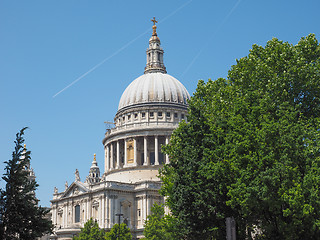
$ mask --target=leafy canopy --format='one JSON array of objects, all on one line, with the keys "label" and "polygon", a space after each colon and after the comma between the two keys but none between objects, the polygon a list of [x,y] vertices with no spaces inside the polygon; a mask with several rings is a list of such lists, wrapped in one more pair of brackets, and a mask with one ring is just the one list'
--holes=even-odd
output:
[{"label": "leafy canopy", "polygon": [[78,236],[73,237],[73,240],[105,240],[106,238],[105,236],[106,234],[104,230],[99,228],[98,223],[91,218],[85,223],[84,228],[81,228],[81,231]]},{"label": "leafy canopy", "polygon": [[197,89],[189,104],[188,123],[182,122],[173,134],[169,145],[165,147],[165,151],[170,157],[171,162],[159,172],[163,183],[161,193],[167,197],[167,203],[172,213],[178,220],[184,239],[225,239],[225,218],[232,216],[237,220],[237,239],[250,239],[254,234],[257,239],[320,239],[320,193],[320,131],[320,48],[315,35],[311,34],[294,45],[274,39],[270,40],[265,47],[253,45],[248,56],[240,59],[229,71],[228,78],[205,82],[199,81]]},{"label": "leafy canopy", "polygon": [[30,154],[32,153],[23,147],[24,140],[23,135],[26,128],[23,128],[20,132],[16,134],[15,149],[12,154],[12,160],[5,161],[6,167],[2,179],[6,182],[5,189],[1,189],[0,194],[0,235],[4,239],[26,239],[24,240],[33,239],[41,236],[46,233],[52,232],[52,222],[46,218],[46,214],[50,211],[45,208],[37,206],[38,201],[35,195],[35,191],[38,186],[35,180],[29,177],[28,165],[30,167]]},{"label": "leafy canopy", "polygon": [[115,224],[110,231],[106,233],[106,239],[109,240],[131,240],[132,238],[132,234],[131,236],[130,230],[125,223],[121,223],[119,226],[119,224]]},{"label": "leafy canopy", "polygon": [[179,230],[176,226],[176,219],[171,215],[165,215],[164,207],[160,205],[156,204],[155,203],[151,209],[151,213],[150,216],[149,214],[145,223],[144,234],[146,240],[172,240],[179,239],[180,235],[179,234]]}]

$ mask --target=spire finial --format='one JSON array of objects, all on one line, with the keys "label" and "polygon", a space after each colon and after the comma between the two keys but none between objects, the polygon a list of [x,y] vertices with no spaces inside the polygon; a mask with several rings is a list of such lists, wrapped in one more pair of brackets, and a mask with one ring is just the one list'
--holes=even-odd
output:
[{"label": "spire finial", "polygon": [[157,22],[156,20],[154,16],[153,19],[150,20],[153,22],[154,26],[156,22],[157,24]]},{"label": "spire finial", "polygon": [[157,28],[155,24],[158,22],[156,20],[154,16],[153,19],[150,20],[153,22],[153,26],[152,29],[153,27],[153,32],[152,36],[157,36],[156,29]]},{"label": "spire finial", "polygon": [[94,153],[94,161],[96,161],[96,153]]},{"label": "spire finial", "polygon": [[26,149],[26,144],[24,144],[24,149]]}]

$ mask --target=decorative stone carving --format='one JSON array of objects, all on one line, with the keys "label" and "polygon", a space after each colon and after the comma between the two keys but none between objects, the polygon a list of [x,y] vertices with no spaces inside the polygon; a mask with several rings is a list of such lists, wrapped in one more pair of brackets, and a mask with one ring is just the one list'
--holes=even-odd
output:
[{"label": "decorative stone carving", "polygon": [[92,205],[93,208],[98,209],[99,205],[99,202],[97,200],[93,200]]},{"label": "decorative stone carving", "polygon": [[73,194],[76,195],[80,194],[79,193],[79,188],[77,187],[76,186],[73,190]]},{"label": "decorative stone carving", "polygon": [[79,181],[80,183],[80,180],[81,182],[79,173],[78,169],[76,169],[75,174],[75,181]]},{"label": "decorative stone carving", "polygon": [[116,195],[111,194],[107,196],[111,199],[117,199],[119,197]]},{"label": "decorative stone carving", "polygon": [[62,216],[63,212],[63,208],[59,207],[57,212],[59,216]]}]

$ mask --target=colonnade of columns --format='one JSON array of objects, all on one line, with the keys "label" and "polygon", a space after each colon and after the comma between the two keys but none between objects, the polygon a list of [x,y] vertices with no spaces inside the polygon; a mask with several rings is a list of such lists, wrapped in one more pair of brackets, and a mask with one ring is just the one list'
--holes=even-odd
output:
[{"label": "colonnade of columns", "polygon": [[119,139],[109,143],[105,147],[105,172],[125,167],[129,167],[141,165],[145,166],[154,165],[159,165],[165,163],[169,163],[169,159],[168,155],[163,156],[160,150],[162,145],[169,143],[169,136],[162,136],[156,135],[154,136],[132,137],[123,139]]}]

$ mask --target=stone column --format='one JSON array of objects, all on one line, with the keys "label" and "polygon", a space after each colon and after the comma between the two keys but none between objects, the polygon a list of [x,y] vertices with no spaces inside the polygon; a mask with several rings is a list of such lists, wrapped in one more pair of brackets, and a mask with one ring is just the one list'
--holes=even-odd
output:
[{"label": "stone column", "polygon": [[88,200],[86,200],[86,205],[85,212],[85,216],[86,222],[89,218],[88,211],[88,203],[89,205]]},{"label": "stone column", "polygon": [[127,142],[125,138],[124,140],[124,163],[125,167],[126,167],[128,163],[127,162]]},{"label": "stone column", "polygon": [[155,136],[155,165],[159,165],[159,151],[158,146],[159,148],[158,140],[158,136]]},{"label": "stone column", "polygon": [[52,221],[53,225],[57,225],[57,216],[56,218],[57,211],[56,206],[53,206],[52,209]]},{"label": "stone column", "polygon": [[144,200],[143,203],[143,218],[142,222],[144,222],[147,218],[147,197],[149,196],[145,195],[143,199]]},{"label": "stone column", "polygon": [[65,221],[66,219],[65,223],[65,227],[68,227],[69,223],[69,216],[68,218],[69,214],[69,207],[67,202],[66,205],[66,217]]},{"label": "stone column", "polygon": [[110,158],[109,149],[109,145],[107,145],[106,148],[106,152],[105,167],[105,173],[110,170]]},{"label": "stone column", "polygon": [[110,228],[110,206],[111,202],[110,204],[110,199],[109,195],[106,195],[106,228]]},{"label": "stone column", "polygon": [[110,155],[111,155],[110,158],[111,166],[111,170],[115,169],[114,168],[114,154],[113,147],[113,143],[110,143],[111,150]]},{"label": "stone column", "polygon": [[111,197],[111,201],[110,212],[110,226],[111,228],[114,224],[114,218],[115,210],[114,212],[115,204],[115,196],[113,195],[109,196]]},{"label": "stone column", "polygon": [[73,217],[72,212],[72,206],[70,206],[69,202],[67,207],[68,211],[68,217],[67,226],[71,226],[69,225],[72,224],[72,215]]},{"label": "stone column", "polygon": [[86,222],[86,211],[85,213],[86,208],[86,204],[84,199],[82,200],[81,201],[81,222],[84,223]]},{"label": "stone column", "polygon": [[[169,164],[169,157],[167,153],[165,156],[165,163],[168,164]],[[165,143],[167,146],[169,143],[169,136],[166,136]]]},{"label": "stone column", "polygon": [[63,205],[63,210],[62,223],[61,224],[63,229],[65,226],[65,221],[66,223],[65,219],[67,214],[66,207],[67,206]]},{"label": "stone column", "polygon": [[137,166],[137,140],[135,136],[134,141],[134,161],[133,165],[136,166]]},{"label": "stone column", "polygon": [[89,197],[88,202],[88,217],[89,215],[88,219],[91,219],[89,218],[93,217],[92,206],[92,197]]},{"label": "stone column", "polygon": [[148,203],[147,212],[147,216],[151,214],[152,201],[152,197],[150,194],[148,197],[147,205]]},{"label": "stone column", "polygon": [[148,163],[148,149],[147,142],[147,138],[148,137],[144,136],[144,164],[142,165],[150,165],[150,163]]},{"label": "stone column", "polygon": [[102,211],[101,226],[103,228],[105,228],[105,215],[106,217],[105,210],[106,210],[105,205],[105,201],[106,199],[105,192],[102,197],[102,206],[101,213]]},{"label": "stone column", "polygon": [[101,217],[102,213],[101,209],[102,203],[102,199],[100,195],[98,202],[98,204],[99,204],[97,208],[98,212],[98,216],[97,214],[96,218],[98,222],[98,225],[101,229]]},{"label": "stone column", "polygon": [[117,156],[116,160],[117,158],[117,164],[116,168],[119,169],[120,167],[120,148],[119,143],[120,145],[119,141],[119,139],[116,144],[117,148],[116,150],[117,152],[116,151]]},{"label": "stone column", "polygon": [[[120,203],[116,198],[115,196],[115,208],[114,212],[115,218],[115,223],[118,223],[118,216],[117,218],[116,214],[120,213],[120,207],[121,209],[120,204]],[[121,221],[120,222],[121,224]]]}]

